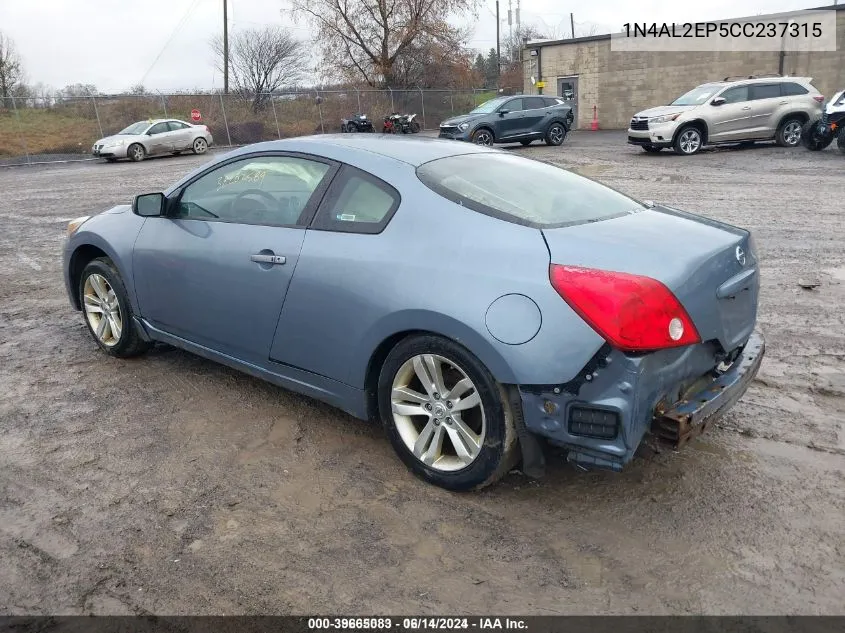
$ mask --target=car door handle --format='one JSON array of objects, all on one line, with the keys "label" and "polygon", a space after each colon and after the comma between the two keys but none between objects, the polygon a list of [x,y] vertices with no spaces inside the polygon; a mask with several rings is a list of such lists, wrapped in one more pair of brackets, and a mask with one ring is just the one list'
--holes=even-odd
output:
[{"label": "car door handle", "polygon": [[778,104],[780,105],[784,105],[788,104],[788,101],[782,101]]},{"label": "car door handle", "polygon": [[282,256],[263,254],[253,254],[250,258],[253,262],[266,264],[277,265],[284,265],[286,262],[286,257]]},{"label": "car door handle", "polygon": [[741,108],[743,111],[750,110],[751,110],[751,106],[746,106]]}]

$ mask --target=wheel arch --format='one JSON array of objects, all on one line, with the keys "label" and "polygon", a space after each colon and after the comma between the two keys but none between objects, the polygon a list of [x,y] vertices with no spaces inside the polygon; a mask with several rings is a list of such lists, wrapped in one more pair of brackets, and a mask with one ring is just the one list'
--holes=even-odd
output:
[{"label": "wheel arch", "polygon": [[492,136],[495,143],[497,140],[497,135],[492,124],[486,122],[480,124],[471,131],[470,136],[471,140],[478,131],[484,130],[488,131]]},{"label": "wheel arch", "polygon": [[673,135],[672,140],[673,145],[677,140],[678,136],[683,129],[690,126],[696,127],[702,133],[702,145],[706,145],[709,140],[709,129],[706,122],[701,118],[687,121],[678,126],[678,128]]},{"label": "wheel arch", "polygon": [[[350,381],[353,386],[363,386],[366,394],[367,414],[370,419],[378,419],[377,388],[378,378],[385,359],[391,350],[401,341],[411,336],[439,336],[461,346],[476,357],[487,369],[496,381],[502,384],[514,384],[516,379],[511,367],[490,341],[467,325],[445,315],[431,312],[414,310],[401,312],[388,318],[387,323],[379,324],[375,333],[364,336],[361,345],[362,352],[364,347],[372,352],[357,355],[365,360],[353,367]],[[393,327],[385,328],[388,324]]]},{"label": "wheel arch", "polygon": [[[70,287],[74,290],[78,289],[82,273],[85,267],[93,260],[102,257],[107,257],[113,262],[115,261],[110,255],[98,246],[88,243],[83,243],[74,249],[70,257],[68,267],[68,272],[70,283]],[[76,310],[81,310],[78,293],[74,292],[71,295],[72,304]]]},{"label": "wheel arch", "polygon": [[776,127],[776,130],[779,130],[787,120],[794,118],[800,120],[802,124],[802,126],[807,123],[810,119],[809,115],[805,112],[801,111],[793,111],[783,115],[780,118]]}]

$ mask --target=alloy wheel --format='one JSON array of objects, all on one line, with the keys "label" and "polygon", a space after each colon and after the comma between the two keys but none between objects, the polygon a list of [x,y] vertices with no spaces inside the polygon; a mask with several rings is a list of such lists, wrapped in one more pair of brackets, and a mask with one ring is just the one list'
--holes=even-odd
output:
[{"label": "alloy wheel", "polygon": [[130,158],[134,161],[140,161],[144,158],[145,152],[142,146],[135,144],[130,149]]},{"label": "alloy wheel", "polygon": [[801,123],[797,121],[791,121],[784,127],[782,135],[784,143],[789,146],[794,146],[799,144],[801,139],[802,127]]},{"label": "alloy wheel", "polygon": [[489,146],[493,145],[493,136],[489,131],[485,130],[481,130],[475,134],[475,143],[481,145]]},{"label": "alloy wheel", "polygon": [[553,125],[549,131],[549,137],[553,145],[560,145],[563,141],[564,136],[564,132],[563,128],[559,125]]},{"label": "alloy wheel", "polygon": [[104,276],[97,274],[91,274],[85,280],[83,288],[83,301],[86,318],[97,339],[107,347],[112,347],[119,342],[123,328],[123,320],[119,302],[114,290]]},{"label": "alloy wheel", "polygon": [[467,467],[478,457],[486,437],[486,418],[479,392],[474,383],[460,367],[445,357],[433,354],[418,354],[404,362],[397,372],[392,383],[391,398],[392,415],[395,426],[406,447],[420,462],[433,469],[443,472],[457,471]]},{"label": "alloy wheel", "polygon": [[683,153],[688,154],[693,154],[701,147],[701,137],[699,132],[694,129],[688,129],[682,133],[679,144]]},{"label": "alloy wheel", "polygon": [[206,152],[208,146],[206,140],[203,138],[197,138],[194,142],[193,148],[195,153],[202,154]]}]

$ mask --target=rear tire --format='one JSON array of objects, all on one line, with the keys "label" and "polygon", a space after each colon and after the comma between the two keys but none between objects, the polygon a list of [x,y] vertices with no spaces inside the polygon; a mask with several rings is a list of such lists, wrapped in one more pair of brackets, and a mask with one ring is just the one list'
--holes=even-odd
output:
[{"label": "rear tire", "polygon": [[803,121],[799,118],[795,117],[791,117],[784,120],[779,126],[775,136],[775,140],[778,145],[782,147],[796,147],[800,144],[801,140]]},{"label": "rear tire", "polygon": [[193,143],[192,148],[193,153],[197,155],[201,155],[207,152],[208,148],[208,144],[205,138],[201,137],[195,139]]},{"label": "rear tire", "polygon": [[380,414],[387,435],[400,458],[415,475],[432,484],[454,491],[479,489],[497,481],[518,462],[519,448],[513,414],[505,391],[476,357],[463,347],[447,339],[431,335],[417,335],[401,340],[388,354],[381,369],[378,385],[378,402]]},{"label": "rear tire", "polygon": [[138,143],[133,143],[127,150],[127,156],[131,161],[135,162],[139,162],[143,160],[146,156],[146,150],[142,145]]},{"label": "rear tire", "polygon": [[561,146],[565,139],[567,134],[566,128],[561,123],[552,123],[547,130],[545,140],[546,144],[550,146]]},{"label": "rear tire", "polygon": [[357,133],[358,129],[357,124],[351,122],[347,124],[347,129],[345,130],[349,133]]},{"label": "rear tire", "polygon": [[684,156],[690,156],[698,153],[703,145],[703,137],[700,129],[692,125],[687,125],[680,130],[677,135],[674,144],[674,149],[677,154]]},{"label": "rear tire", "polygon": [[840,131],[837,138],[837,147],[841,153],[845,154],[845,126]]},{"label": "rear tire", "polygon": [[110,258],[103,257],[92,260],[84,267],[78,286],[79,299],[89,332],[101,349],[113,357],[126,358],[138,355],[148,350],[152,345],[140,337],[134,325],[132,308],[121,277]]}]

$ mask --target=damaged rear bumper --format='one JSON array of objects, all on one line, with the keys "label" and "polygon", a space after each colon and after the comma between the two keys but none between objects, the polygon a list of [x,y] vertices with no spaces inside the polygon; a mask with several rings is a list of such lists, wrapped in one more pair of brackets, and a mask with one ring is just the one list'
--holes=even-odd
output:
[{"label": "damaged rear bumper", "polygon": [[552,444],[567,449],[567,460],[581,467],[603,468],[618,471],[631,460],[645,435],[650,432],[659,439],[679,448],[706,430],[740,399],[757,373],[765,352],[765,344],[762,334],[754,332],[726,369],[720,372],[712,370],[717,351],[704,344],[631,357],[606,345],[576,377],[565,385],[519,386],[525,429],[531,433],[542,436]]}]

